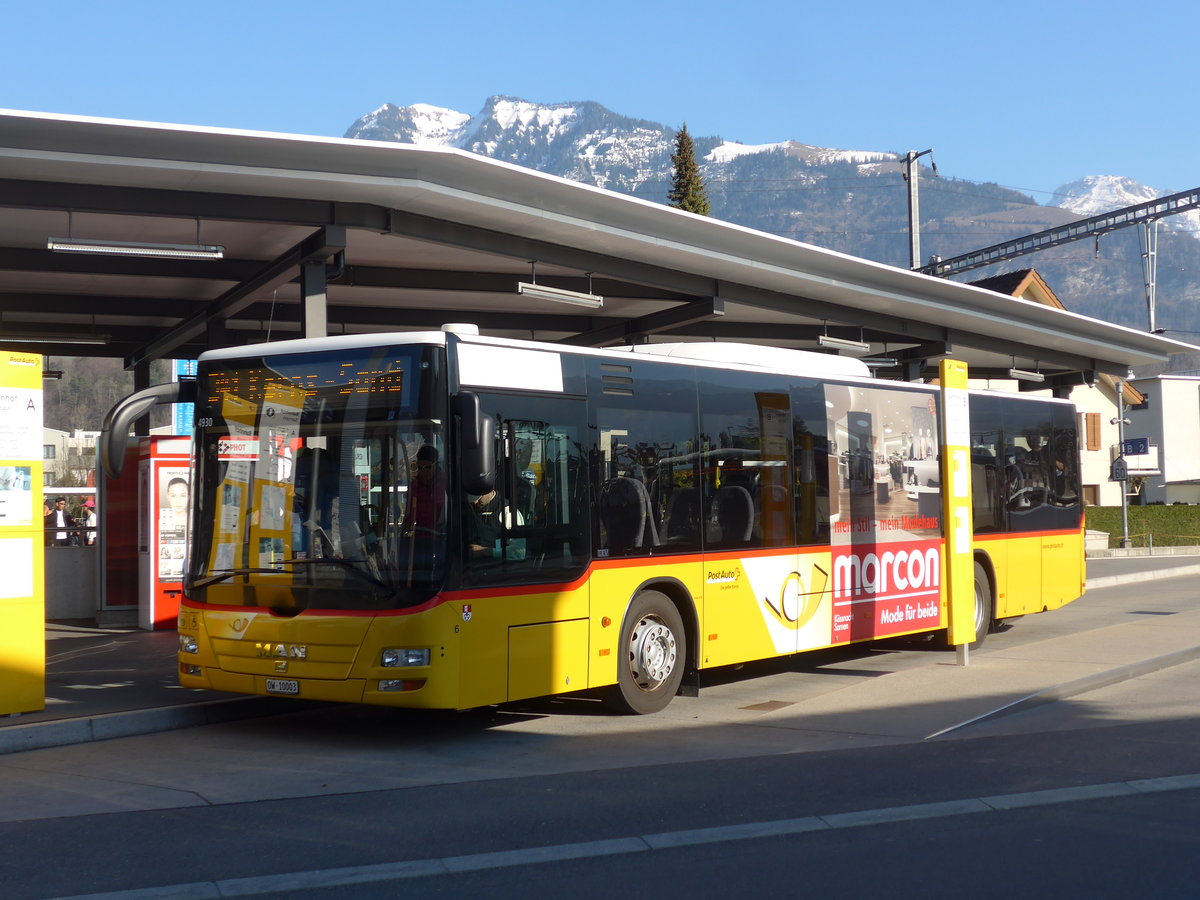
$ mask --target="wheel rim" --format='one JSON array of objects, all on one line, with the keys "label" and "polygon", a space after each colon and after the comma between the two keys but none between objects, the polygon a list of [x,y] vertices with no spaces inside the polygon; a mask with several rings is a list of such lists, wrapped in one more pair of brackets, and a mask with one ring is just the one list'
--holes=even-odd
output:
[{"label": "wheel rim", "polygon": [[675,636],[669,626],[661,619],[655,616],[648,616],[641,619],[632,631],[630,643],[630,667],[634,682],[644,691],[653,691],[669,678],[677,663],[677,644]]}]

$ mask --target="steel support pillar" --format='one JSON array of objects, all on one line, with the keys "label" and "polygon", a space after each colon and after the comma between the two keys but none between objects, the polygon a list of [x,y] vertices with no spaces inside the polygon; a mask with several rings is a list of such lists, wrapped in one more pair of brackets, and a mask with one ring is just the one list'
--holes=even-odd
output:
[{"label": "steel support pillar", "polygon": [[301,266],[300,278],[301,288],[301,325],[303,338],[319,338],[328,336],[327,289],[327,269],[324,259],[306,261]]}]

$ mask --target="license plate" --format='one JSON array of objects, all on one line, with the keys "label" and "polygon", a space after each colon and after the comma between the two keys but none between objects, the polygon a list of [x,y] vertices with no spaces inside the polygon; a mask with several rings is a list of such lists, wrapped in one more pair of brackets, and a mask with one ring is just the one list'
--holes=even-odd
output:
[{"label": "license plate", "polygon": [[298,680],[288,679],[266,679],[266,693],[290,695],[299,695],[299,684]]}]

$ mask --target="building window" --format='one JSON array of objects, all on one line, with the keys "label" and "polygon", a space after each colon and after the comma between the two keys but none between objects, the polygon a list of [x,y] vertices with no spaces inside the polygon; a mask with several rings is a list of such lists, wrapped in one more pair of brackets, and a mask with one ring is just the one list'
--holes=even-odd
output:
[{"label": "building window", "polygon": [[43,459],[52,460],[56,458],[56,448],[54,444],[43,445]]},{"label": "building window", "polygon": [[1101,450],[1101,418],[1099,413],[1084,413],[1084,432],[1086,436],[1086,449],[1090,451]]}]

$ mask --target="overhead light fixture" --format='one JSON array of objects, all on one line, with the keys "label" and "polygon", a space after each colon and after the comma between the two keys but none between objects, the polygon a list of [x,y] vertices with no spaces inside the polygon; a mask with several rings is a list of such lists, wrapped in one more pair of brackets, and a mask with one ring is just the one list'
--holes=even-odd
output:
[{"label": "overhead light fixture", "polygon": [[587,273],[589,286],[589,292],[581,292],[547,286],[536,283],[536,261],[531,261],[531,282],[517,282],[517,294],[548,300],[593,308],[602,308],[604,297],[590,293],[591,281],[591,272]]},{"label": "overhead light fixture", "polygon": [[111,335],[101,334],[82,335],[22,332],[18,334],[0,334],[0,344],[19,343],[97,345],[107,345],[111,339]]},{"label": "overhead light fixture", "polygon": [[104,255],[129,256],[148,258],[193,259],[199,260],[220,259],[224,257],[224,246],[200,243],[200,217],[196,218],[196,242],[192,244],[83,239],[73,236],[73,211],[68,209],[68,236],[64,238],[47,238],[47,249],[52,251]]},{"label": "overhead light fixture", "polygon": [[1033,382],[1045,382],[1045,375],[1037,371],[1032,371],[1015,368],[1011,368],[1008,373],[1010,378],[1017,380]]},{"label": "overhead light fixture", "polygon": [[150,258],[191,259],[202,260],[223,258],[225,247],[219,245],[134,242],[107,240],[89,240],[67,237],[69,238],[48,238],[46,248],[52,251],[104,255],[129,256]]},{"label": "overhead light fixture", "polygon": [[897,366],[899,363],[896,358],[886,357],[862,357],[858,360],[871,368],[889,368]]},{"label": "overhead light fixture", "polygon": [[603,305],[603,296],[550,287],[533,283],[517,282],[517,293],[532,297],[600,309]]},{"label": "overhead light fixture", "polygon": [[870,344],[866,342],[840,338],[823,334],[817,337],[820,346],[866,353],[870,351]]}]

